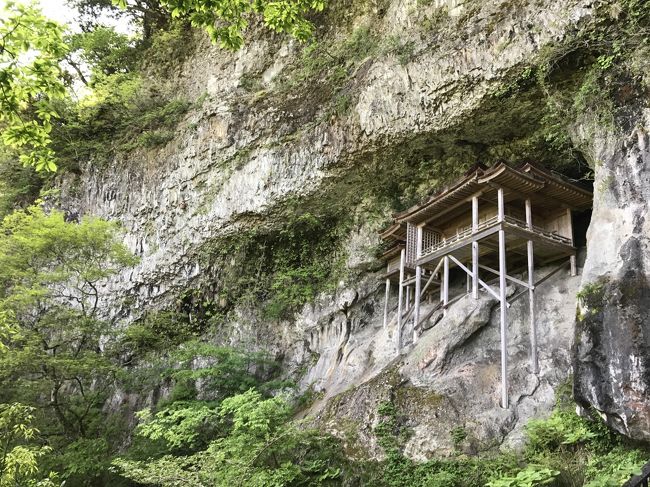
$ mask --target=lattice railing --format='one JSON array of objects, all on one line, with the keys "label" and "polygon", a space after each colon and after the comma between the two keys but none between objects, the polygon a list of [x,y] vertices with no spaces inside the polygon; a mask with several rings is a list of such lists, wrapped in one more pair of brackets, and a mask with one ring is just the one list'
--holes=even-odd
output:
[{"label": "lattice railing", "polygon": [[411,223],[407,223],[407,234],[406,253],[405,260],[407,266],[412,267],[417,259],[417,227]]},{"label": "lattice railing", "polygon": [[436,247],[440,245],[442,241],[442,235],[438,232],[423,229],[422,236],[422,255],[429,253],[429,249]]}]

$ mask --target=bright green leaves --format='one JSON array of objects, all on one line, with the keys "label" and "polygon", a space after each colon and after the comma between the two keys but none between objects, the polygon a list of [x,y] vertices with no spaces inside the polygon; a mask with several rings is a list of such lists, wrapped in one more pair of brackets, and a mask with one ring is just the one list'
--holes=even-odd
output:
[{"label": "bright green leaves", "polygon": [[19,151],[21,163],[31,165],[40,171],[56,171],[54,152],[49,148],[50,142],[51,120],[57,116],[51,101],[65,97],[65,88],[58,63],[67,51],[60,26],[44,17],[36,7],[9,2],[2,13],[0,24],[0,125],[2,132],[0,139],[3,144]]},{"label": "bright green leaves", "polygon": [[35,418],[34,414],[35,408],[18,403],[0,404],[0,487],[13,487],[17,485],[38,485],[42,487],[55,487],[51,479],[40,480],[37,484],[36,479],[39,470],[38,466],[39,458],[49,453],[51,449],[46,446],[32,445],[28,444],[40,433],[33,425]]},{"label": "bright green leaves", "polygon": [[[324,9],[326,3],[322,0],[201,0],[161,0],[162,6],[168,9],[173,17],[187,17],[194,26],[204,28],[214,42],[218,43],[224,48],[235,50],[240,48],[244,42],[244,33],[248,26],[251,18],[256,15],[261,17],[266,27],[276,32],[286,33],[301,41],[305,41],[312,35],[313,25],[307,18],[310,13],[319,12]],[[113,0],[124,8],[126,4],[125,0]]]},{"label": "bright green leaves", "polygon": [[[6,458],[4,462],[19,462],[25,472],[17,482],[0,485],[33,485],[22,478],[34,477],[36,468],[46,464],[67,479],[96,475],[109,453],[106,440],[108,429],[102,417],[101,409],[113,389],[120,367],[112,355],[114,341],[111,337],[115,332],[107,321],[100,319],[98,311],[102,288],[98,283],[136,261],[118,239],[118,230],[114,224],[96,219],[83,219],[78,223],[68,223],[61,212],[45,212],[39,207],[32,207],[4,218],[0,224],[0,353],[0,402],[0,430],[3,428],[3,410],[8,415],[14,403],[27,405],[28,412],[17,430],[22,435],[10,449],[17,454]],[[41,445],[50,445],[52,450],[44,450]],[[7,436],[0,431],[0,443]],[[47,480],[37,485],[50,485]],[[81,485],[71,480],[70,485]]]}]

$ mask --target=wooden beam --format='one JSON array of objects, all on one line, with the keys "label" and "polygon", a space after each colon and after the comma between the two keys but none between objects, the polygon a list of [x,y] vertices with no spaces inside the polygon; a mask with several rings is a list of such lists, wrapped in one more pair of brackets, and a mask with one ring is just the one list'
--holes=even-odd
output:
[{"label": "wooden beam", "polygon": [[[500,295],[493,290],[489,285],[480,279],[478,279],[479,284],[497,299],[500,300]],[[469,275],[473,273],[452,255],[448,257],[455,262],[461,269]],[[507,307],[512,306],[506,300]]]},{"label": "wooden beam", "polygon": [[535,310],[535,299],[534,276],[534,268],[533,243],[530,239],[527,243],[528,257],[528,276],[529,312],[530,337],[531,347],[531,361],[534,375],[539,373],[539,368],[537,352],[537,332]]},{"label": "wooden beam", "polygon": [[[506,274],[506,279],[528,288],[530,284],[514,277],[507,275]],[[496,275],[499,275],[499,271],[490,267],[480,264],[479,263],[479,267],[490,272],[491,272]]]},{"label": "wooden beam", "polygon": [[[421,266],[417,265],[416,268],[416,275],[414,305],[415,309],[414,314],[414,323],[412,332],[413,334],[412,341],[414,345],[417,341],[417,332],[416,330],[420,315],[421,282]],[[417,227],[416,261],[421,256],[423,232],[422,227]]]},{"label": "wooden beam", "polygon": [[449,257],[445,255],[443,266],[443,287],[442,285],[443,291],[443,305],[445,309],[445,315],[446,313],[446,308],[448,304],[449,290]]},{"label": "wooden beam", "polygon": [[[500,327],[501,349],[501,374],[502,378],[501,405],[505,410],[509,407],[508,397],[508,377],[507,373],[508,365],[507,342],[507,312],[506,289],[506,277],[507,272],[506,259],[506,249],[505,234],[504,230],[499,230],[499,270],[500,310]],[[501,219],[503,216],[503,190],[499,188],[499,198],[500,208],[499,213]]]},{"label": "wooden beam", "polygon": [[397,326],[396,341],[396,345],[398,354],[400,353],[401,349],[402,310],[403,292],[404,271],[405,259],[405,250],[402,248],[400,256],[400,278],[399,282],[398,303]]},{"label": "wooden beam", "polygon": [[499,222],[503,222],[505,218],[505,212],[504,195],[503,188],[499,187],[497,193],[498,219]]},{"label": "wooden beam", "polygon": [[[421,295],[424,295],[426,292],[428,288],[435,278],[435,273],[432,273],[421,292]],[[438,264],[441,265],[441,263]]]},{"label": "wooden beam", "polygon": [[[534,285],[535,288],[539,287],[542,283],[549,279],[554,275],[564,268],[570,261],[563,261],[561,264],[541,279],[537,281]],[[515,295],[510,301],[511,305],[513,303],[522,296],[529,291],[526,289]]]},{"label": "wooden beam", "polygon": [[388,278],[386,279],[385,296],[384,314],[383,319],[383,328],[386,329],[388,321],[389,304],[390,290],[390,279]]},{"label": "wooden beam", "polygon": [[[478,299],[478,284],[479,262],[479,245],[477,241],[472,241],[472,295],[474,299]],[[479,216],[478,197],[476,196],[472,198],[472,233],[475,234],[478,232],[479,220]]]}]

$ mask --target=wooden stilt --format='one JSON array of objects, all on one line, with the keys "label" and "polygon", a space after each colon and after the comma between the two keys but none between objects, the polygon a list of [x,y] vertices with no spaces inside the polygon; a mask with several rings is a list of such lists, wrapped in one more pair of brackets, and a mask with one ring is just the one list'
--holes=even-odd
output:
[{"label": "wooden stilt", "polygon": [[411,287],[412,286],[408,285],[406,287],[406,298],[405,311],[407,311],[410,309],[411,305]]},{"label": "wooden stilt", "polygon": [[[415,309],[414,314],[414,321],[412,333],[412,341],[414,345],[417,341],[417,328],[419,324],[420,312],[421,286],[421,278],[422,268],[418,265],[416,268],[416,275],[415,288],[414,305]],[[416,253],[418,260],[421,255],[422,248],[423,230],[421,226],[417,230],[417,240]]]},{"label": "wooden stilt", "polygon": [[[502,377],[501,406],[507,409],[509,405],[508,396],[508,380],[507,371],[508,365],[507,342],[507,316],[506,293],[506,277],[507,272],[506,261],[505,234],[504,230],[499,230],[498,234],[499,238],[499,268],[500,306],[500,324],[501,346],[501,373]],[[498,212],[499,220],[503,222],[504,216],[504,206],[503,189],[498,188]]]},{"label": "wooden stilt", "polygon": [[396,344],[397,350],[399,355],[401,349],[401,345],[402,341],[401,337],[402,321],[402,313],[403,291],[404,272],[405,260],[405,250],[401,250],[400,261],[400,273],[398,293],[398,308],[397,323]]},{"label": "wooden stilt", "polygon": [[[479,263],[479,246],[478,242],[472,242],[472,295],[474,299],[478,299],[478,293],[479,287],[478,283]],[[472,233],[477,233],[479,224],[478,205],[478,197],[474,196],[472,199]]]},{"label": "wooden stilt", "polygon": [[573,277],[577,276],[577,261],[576,256],[577,255],[573,254],[570,257],[570,272],[572,277]]},{"label": "wooden stilt", "polygon": [[443,294],[442,298],[444,310],[442,315],[446,315],[447,311],[447,307],[449,299],[449,257],[445,255],[444,259],[443,270],[443,283],[442,288]]},{"label": "wooden stilt", "polygon": [[[567,208],[566,213],[567,211],[567,216],[569,232],[572,247],[574,245],[573,222],[571,209]],[[570,256],[570,275],[573,277],[577,276],[577,262],[575,253]]]},{"label": "wooden stilt", "polygon": [[383,328],[386,329],[388,321],[389,304],[390,292],[390,279],[388,278],[386,279],[385,292],[385,300],[384,311],[383,324]]},{"label": "wooden stilt", "polygon": [[412,339],[414,345],[417,341],[417,327],[419,323],[420,316],[421,280],[421,267],[416,265],[416,281],[415,285],[414,308],[414,316],[412,334],[413,334]]},{"label": "wooden stilt", "polygon": [[[533,373],[539,373],[539,367],[537,349],[537,332],[535,310],[534,268],[534,244],[532,240],[527,240],[527,247],[528,281],[529,307],[530,335],[531,349],[531,362]],[[528,229],[533,230],[531,199],[525,199],[525,206],[526,221]]]}]

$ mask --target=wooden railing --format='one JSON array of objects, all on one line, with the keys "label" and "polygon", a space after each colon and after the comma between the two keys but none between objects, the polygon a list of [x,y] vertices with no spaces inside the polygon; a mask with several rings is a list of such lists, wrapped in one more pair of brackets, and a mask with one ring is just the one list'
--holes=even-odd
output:
[{"label": "wooden railing", "polygon": [[[467,226],[457,231],[456,234],[448,238],[440,240],[438,243],[422,249],[422,256],[425,256],[445,247],[470,237],[474,233],[471,226]],[[554,241],[567,245],[571,245],[571,240],[568,238],[533,225],[532,230],[535,233]],[[505,216],[504,221],[506,223],[526,230],[530,230],[526,222],[510,216]],[[477,232],[499,223],[498,216],[494,216],[479,223]]]}]

